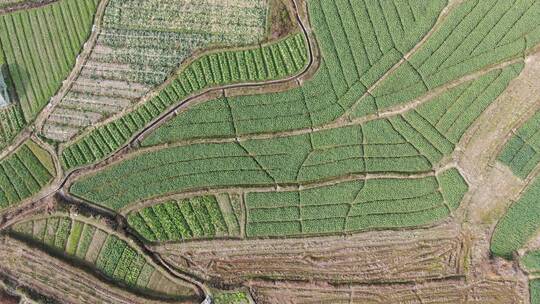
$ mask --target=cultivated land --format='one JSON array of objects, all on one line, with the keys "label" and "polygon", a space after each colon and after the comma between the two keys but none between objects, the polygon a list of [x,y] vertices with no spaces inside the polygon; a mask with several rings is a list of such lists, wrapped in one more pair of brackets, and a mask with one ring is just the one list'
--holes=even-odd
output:
[{"label": "cultivated land", "polygon": [[539,1],[457,0],[410,1],[304,0],[128,0],[0,1],[0,65],[11,103],[0,110],[0,243],[0,300],[72,303],[389,303],[537,303],[540,299],[540,7]]}]

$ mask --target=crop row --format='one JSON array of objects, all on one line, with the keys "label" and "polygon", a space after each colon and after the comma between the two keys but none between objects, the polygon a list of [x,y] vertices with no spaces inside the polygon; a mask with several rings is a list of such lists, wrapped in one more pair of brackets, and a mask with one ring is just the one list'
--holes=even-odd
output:
[{"label": "crop row", "polygon": [[491,238],[491,250],[493,254],[510,259],[513,257],[514,252],[524,246],[529,239],[535,236],[540,228],[540,210],[538,207],[538,199],[540,196],[540,178],[536,177],[527,187],[521,196],[518,201],[514,202],[507,211],[505,215],[499,220]]},{"label": "crop row", "polygon": [[[234,213],[233,208],[228,200],[224,202],[219,203],[215,196],[207,196],[203,197],[195,197],[178,201],[171,201],[144,208],[128,215],[128,224],[146,239],[152,241],[176,241],[192,239],[211,238],[231,236],[231,237],[238,236],[239,228],[238,215]],[[221,204],[226,204],[222,209]]]},{"label": "crop row", "polygon": [[34,9],[24,10],[0,16],[0,47],[5,57],[11,77],[14,83],[26,121],[32,120],[61,86],[62,82],[68,75],[75,63],[76,57],[90,33],[98,0],[63,0],[53,4]]},{"label": "crop row", "polygon": [[22,145],[13,153],[9,155],[4,159],[0,161],[0,210],[18,203],[23,200],[37,193],[52,180],[55,175],[54,167],[50,155],[44,150],[31,141],[27,141]]},{"label": "crop row", "polygon": [[[228,51],[202,56],[191,64],[167,87],[158,95],[123,117],[110,123],[95,129],[78,141],[66,147],[62,154],[63,165],[67,168],[72,168],[94,162],[105,157],[126,143],[134,134],[177,102],[194,93],[213,86],[239,82],[257,81],[296,73],[305,66],[307,59],[304,42],[302,35],[297,34],[279,42],[258,48],[241,51]],[[275,54],[272,61],[273,65],[268,65],[264,62],[271,59],[261,54]],[[239,60],[246,60],[247,64],[239,64]],[[277,67],[271,71],[270,66]]]},{"label": "crop row", "polygon": [[523,124],[505,145],[498,158],[501,162],[510,167],[514,174],[515,174],[524,180],[540,162],[540,111],[536,113]]},{"label": "crop row", "polygon": [[[17,224],[12,228],[15,234],[31,239],[35,242],[41,243],[49,249],[90,265],[109,278],[133,288],[161,293],[168,293],[167,288],[176,283],[171,282],[150,262],[146,259],[142,253],[114,234],[98,228],[91,224],[72,219],[66,216],[51,216],[49,217],[26,221]],[[179,291],[178,287],[173,291]]]},{"label": "crop row", "polygon": [[373,229],[396,228],[425,225],[445,218],[457,207],[468,188],[465,182],[457,170],[453,169],[441,173],[439,176],[414,179],[372,179],[364,181],[348,182],[300,191],[286,192],[250,193],[246,196],[247,220],[246,232],[248,237],[284,236],[329,233],[342,233]]}]

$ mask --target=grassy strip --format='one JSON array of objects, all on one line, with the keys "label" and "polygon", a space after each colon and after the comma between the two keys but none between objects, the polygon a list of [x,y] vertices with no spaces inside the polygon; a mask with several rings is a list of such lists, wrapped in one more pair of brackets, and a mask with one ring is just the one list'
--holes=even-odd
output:
[{"label": "grassy strip", "polygon": [[529,239],[535,235],[540,228],[540,210],[537,205],[540,194],[540,178],[536,178],[528,187],[518,201],[512,204],[502,219],[498,223],[492,236],[490,248],[493,254],[499,256],[509,259],[512,259],[514,252],[524,246]]}]

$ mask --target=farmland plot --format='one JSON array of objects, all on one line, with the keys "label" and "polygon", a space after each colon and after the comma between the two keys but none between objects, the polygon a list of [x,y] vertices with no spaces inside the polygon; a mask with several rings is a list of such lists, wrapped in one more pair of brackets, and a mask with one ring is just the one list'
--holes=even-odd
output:
[{"label": "farmland plot", "polygon": [[10,97],[10,105],[0,108],[0,147],[6,147],[14,138],[41,110],[60,87],[75,63],[75,59],[90,32],[96,7],[97,0],[85,0],[81,1],[61,0],[56,3],[41,7],[7,14],[0,16],[0,72],[7,84]]},{"label": "farmland plot", "polygon": [[32,141],[30,139],[24,143],[13,153],[0,161],[0,210],[13,206],[30,197],[36,194],[52,181],[56,174],[53,162],[49,153]]},{"label": "farmland plot", "polygon": [[515,174],[524,180],[540,162],[540,112],[537,112],[523,124],[505,145],[498,158],[503,163],[511,168],[514,174]]},{"label": "farmland plot", "polygon": [[198,51],[210,48],[254,44],[263,39],[265,27],[267,6],[265,0],[228,0],[225,4],[221,1],[157,0],[110,0],[105,12],[97,42],[74,84],[46,121],[43,132],[46,137],[59,141],[67,141],[84,129],[103,119],[124,111],[155,87],[160,84],[184,61]]},{"label": "farmland plot", "polygon": [[346,283],[399,282],[414,280],[437,279],[464,275],[469,245],[466,237],[460,233],[456,226],[448,225],[425,231],[420,230],[404,231],[379,231],[352,235],[302,238],[258,240],[220,240],[178,243],[153,244],[152,249],[161,255],[168,263],[181,270],[209,280],[232,285],[238,285],[253,279],[302,281],[315,280]]},{"label": "farmland plot", "polygon": [[221,195],[218,199],[214,196],[199,197],[195,197],[178,201],[171,201],[145,208],[139,211],[130,213],[128,217],[128,223],[141,235],[146,239],[152,241],[175,241],[192,239],[226,237],[240,236],[240,225],[241,207],[227,195]]},{"label": "farmland plot", "polygon": [[189,284],[172,279],[168,274],[137,249],[109,230],[103,229],[88,221],[83,220],[76,220],[66,216],[59,215],[35,219],[16,224],[12,229],[15,235],[41,243],[49,250],[66,255],[81,263],[90,265],[111,280],[118,282],[136,290],[142,290],[154,294],[172,297],[195,296],[195,290]]},{"label": "farmland plot", "polygon": [[25,123],[31,122],[59,89],[65,79],[75,64],[75,60],[87,38],[89,37],[98,0],[61,0],[51,4],[37,8],[10,13],[0,16],[0,46],[18,97]]},{"label": "farmland plot", "polygon": [[194,93],[213,86],[244,82],[254,82],[284,77],[296,74],[307,65],[308,56],[303,36],[298,33],[277,42],[254,48],[250,48],[243,50],[218,52],[200,57],[192,63],[175,78],[173,82],[156,96],[139,106],[135,110],[120,118],[97,128],[73,143],[65,147],[62,153],[63,166],[69,169],[76,167],[93,163],[106,157],[123,145],[127,143],[130,138],[174,104]]},{"label": "farmland plot", "polygon": [[[10,237],[2,236],[0,250],[0,268],[4,275],[15,281],[19,288],[26,288],[37,291],[42,294],[57,301],[66,301],[70,303],[77,303],[92,304],[98,303],[139,304],[154,304],[163,303],[162,300],[149,299],[129,292],[123,287],[112,286],[81,269],[30,246],[26,242]],[[195,300],[182,303],[201,303]],[[39,274],[35,272],[39,269]]]},{"label": "farmland plot", "polygon": [[514,202],[507,211],[503,218],[498,222],[491,240],[491,250],[495,255],[511,259],[516,251],[525,245],[527,241],[535,235],[540,228],[540,210],[538,207],[540,200],[540,178],[536,177],[526,188],[518,201]]}]

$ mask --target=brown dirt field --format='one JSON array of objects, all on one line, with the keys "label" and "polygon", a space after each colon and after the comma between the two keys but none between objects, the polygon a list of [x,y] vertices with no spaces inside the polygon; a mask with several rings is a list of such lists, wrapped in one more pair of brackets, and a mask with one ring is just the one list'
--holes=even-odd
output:
[{"label": "brown dirt field", "polygon": [[462,280],[444,280],[424,283],[412,284],[351,285],[335,286],[324,284],[278,283],[255,281],[250,284],[252,294],[258,304],[273,304],[277,303],[285,304],[320,303],[345,304],[357,303],[362,304],[424,304],[428,303],[433,304],[453,303],[468,304],[511,304],[526,303],[523,292],[524,287],[512,281],[484,279],[471,282],[466,282]]},{"label": "brown dirt field", "polygon": [[278,39],[284,37],[288,34],[295,30],[297,26],[294,21],[294,15],[291,14],[291,10],[290,6],[291,2],[287,0],[270,0],[269,3],[267,34],[266,40],[270,41]]},{"label": "brown dirt field", "polygon": [[469,244],[468,238],[454,224],[444,226],[428,230],[370,232],[348,236],[331,236],[327,237],[255,240],[238,240],[191,242],[160,245],[153,248],[166,262],[188,273],[193,273],[210,281],[233,285],[240,284],[255,278],[286,280],[318,280],[332,282],[400,282],[461,276],[465,274],[465,263],[467,259]]},{"label": "brown dirt field", "polygon": [[0,289],[0,303],[3,304],[16,304],[20,302],[20,297],[14,296],[10,294],[6,291],[2,289]]}]

